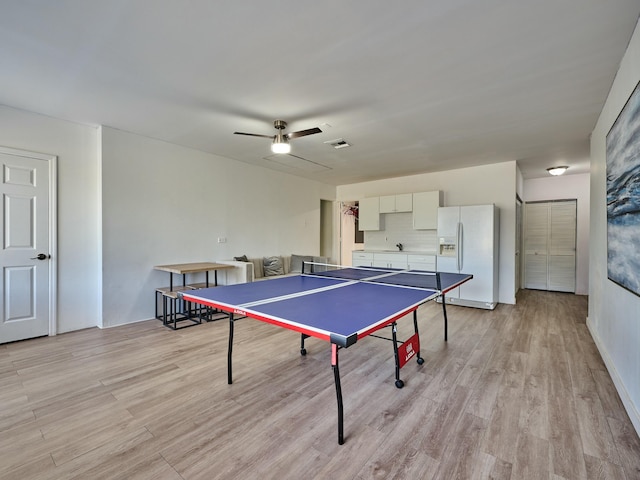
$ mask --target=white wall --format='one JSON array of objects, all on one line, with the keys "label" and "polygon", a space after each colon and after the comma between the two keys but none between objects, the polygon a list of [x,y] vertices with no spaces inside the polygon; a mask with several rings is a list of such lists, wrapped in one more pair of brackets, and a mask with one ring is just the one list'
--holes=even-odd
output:
[{"label": "white wall", "polygon": [[[609,280],[607,274],[606,172],[606,135],[634,89],[640,80],[640,26],[636,28],[591,138],[591,173],[590,194],[591,200],[589,313],[588,326],[638,433],[640,430],[640,298]],[[638,249],[638,245],[629,245],[633,249]]]},{"label": "white wall", "polygon": [[[226,259],[245,254],[250,257],[298,254],[318,255],[320,246],[320,217],[321,199],[334,200],[336,187],[311,181],[110,128],[102,127],[102,164],[103,326],[109,326],[152,318],[154,314],[153,294],[156,287],[169,285],[168,273],[153,270],[153,265]],[[217,243],[218,237],[226,237],[226,243]]]},{"label": "white wall", "polygon": [[516,175],[516,192],[518,196],[522,199],[524,190],[524,181],[523,176],[519,168],[517,168]]},{"label": "white wall", "polygon": [[523,202],[544,201],[567,199],[577,199],[576,268],[576,294],[587,295],[589,291],[589,229],[590,209],[589,186],[590,178],[589,174],[582,174],[524,180]]},{"label": "white wall", "polygon": [[0,105],[0,145],[13,148],[58,156],[58,199],[57,280],[58,294],[57,329],[59,333],[85,328],[97,325],[100,309],[100,287],[99,220],[98,163],[97,158],[97,128],[77,124]]},{"label": "white wall", "polygon": [[517,169],[515,161],[489,165],[425,174],[338,186],[337,195],[339,200],[347,201],[374,196],[440,190],[444,192],[444,205],[454,205],[494,204],[500,208],[500,245],[499,302],[515,304],[515,212]]}]

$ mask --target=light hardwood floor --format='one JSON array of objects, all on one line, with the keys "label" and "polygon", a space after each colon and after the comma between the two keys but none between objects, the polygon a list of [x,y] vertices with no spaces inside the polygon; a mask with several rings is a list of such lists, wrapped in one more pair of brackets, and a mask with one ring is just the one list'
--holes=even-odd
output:
[{"label": "light hardwood floor", "polygon": [[[336,403],[328,344],[314,339],[307,340],[308,356],[299,356],[299,335],[248,318],[235,323],[234,385],[226,385],[227,320],[172,332],[155,320],[106,330],[92,329],[0,346],[0,478],[5,479],[370,479],[482,479],[640,479],[640,443],[586,327],[587,297],[523,290],[515,306],[501,305],[493,312],[449,306],[449,342],[443,342],[441,307],[433,302],[419,309],[423,365],[410,362],[401,370],[405,388],[395,388],[391,342],[368,338],[340,352],[345,415],[345,445],[337,444]],[[412,322],[400,320],[401,338],[409,336]]]}]

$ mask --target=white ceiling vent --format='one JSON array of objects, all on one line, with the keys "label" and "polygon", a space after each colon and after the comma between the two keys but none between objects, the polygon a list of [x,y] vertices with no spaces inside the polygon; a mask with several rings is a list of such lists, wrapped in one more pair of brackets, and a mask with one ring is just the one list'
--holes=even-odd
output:
[{"label": "white ceiling vent", "polygon": [[348,142],[341,138],[337,139],[322,142],[329,145],[336,149],[346,148],[351,146]]}]

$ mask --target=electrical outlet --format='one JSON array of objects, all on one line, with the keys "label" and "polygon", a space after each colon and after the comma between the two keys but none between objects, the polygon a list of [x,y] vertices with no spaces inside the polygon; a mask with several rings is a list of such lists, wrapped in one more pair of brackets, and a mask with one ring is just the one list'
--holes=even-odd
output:
[{"label": "electrical outlet", "polygon": [[218,243],[226,243],[227,241],[226,237],[218,237]]}]

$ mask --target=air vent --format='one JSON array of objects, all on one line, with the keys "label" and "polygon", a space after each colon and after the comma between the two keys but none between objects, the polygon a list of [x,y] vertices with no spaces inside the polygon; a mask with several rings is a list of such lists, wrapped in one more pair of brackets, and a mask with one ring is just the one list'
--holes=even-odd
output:
[{"label": "air vent", "polygon": [[346,148],[352,146],[348,142],[341,138],[337,139],[322,142],[329,145],[336,149]]}]

